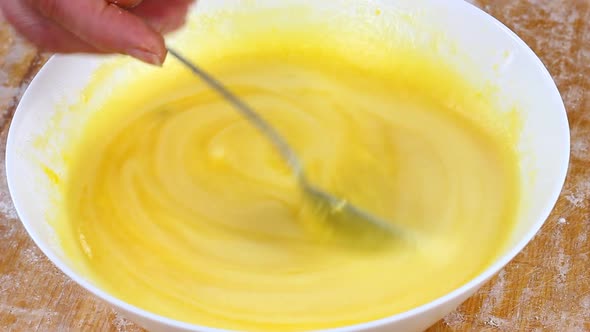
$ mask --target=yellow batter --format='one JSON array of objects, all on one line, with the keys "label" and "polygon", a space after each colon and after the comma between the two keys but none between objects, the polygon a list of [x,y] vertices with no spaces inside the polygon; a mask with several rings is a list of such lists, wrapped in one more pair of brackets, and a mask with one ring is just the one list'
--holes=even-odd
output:
[{"label": "yellow batter", "polygon": [[[422,305],[462,285],[487,267],[505,242],[513,226],[518,195],[517,160],[508,137],[466,115],[490,111],[461,78],[421,52],[400,52],[383,62],[358,51],[365,68],[343,59],[340,53],[309,46],[302,52],[287,52],[301,47],[295,38],[255,34],[248,52],[231,54],[207,62],[208,68],[280,130],[301,156],[312,179],[322,186],[417,234],[416,243],[401,241],[388,250],[366,252],[319,241],[304,230],[308,216],[301,213],[302,201],[290,172],[266,141],[226,103],[171,59],[165,66],[112,96],[89,122],[82,138],[73,146],[66,184],[65,225],[60,235],[66,252],[104,289],[131,304],[174,319],[212,327],[251,331],[296,331],[343,326],[378,319]],[[394,63],[406,63],[406,72],[384,76]],[[286,47],[276,48],[278,37]]]}]

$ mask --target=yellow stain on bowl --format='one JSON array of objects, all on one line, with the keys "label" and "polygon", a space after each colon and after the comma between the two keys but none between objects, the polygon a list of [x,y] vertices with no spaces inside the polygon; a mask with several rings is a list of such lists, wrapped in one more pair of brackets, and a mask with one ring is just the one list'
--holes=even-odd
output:
[{"label": "yellow stain on bowl", "polygon": [[60,178],[58,174],[53,170],[47,166],[45,165],[41,165],[43,172],[49,180],[53,185],[58,185],[60,181]]},{"label": "yellow stain on bowl", "polygon": [[[57,228],[65,251],[83,272],[109,293],[140,308],[181,321],[218,328],[254,331],[296,331],[337,327],[379,319],[423,305],[459,287],[486,269],[505,244],[514,226],[519,198],[518,160],[513,143],[518,127],[515,113],[496,113],[493,102],[445,63],[411,43],[390,46],[391,35],[376,36],[353,21],[342,22],[339,29],[318,24],[290,30],[270,25],[267,29],[256,29],[290,9],[276,9],[279,13],[228,14],[221,20],[201,18],[201,28],[191,24],[195,47],[184,50],[259,111],[295,146],[314,182],[419,235],[417,243],[400,242],[390,249],[376,252],[361,252],[314,240],[306,231],[301,197],[291,174],[266,140],[217,95],[171,59],[160,69],[143,69],[109,95],[89,119],[80,137],[70,140],[68,173],[62,181],[64,199]],[[296,18],[304,22],[314,15],[306,11]]]}]

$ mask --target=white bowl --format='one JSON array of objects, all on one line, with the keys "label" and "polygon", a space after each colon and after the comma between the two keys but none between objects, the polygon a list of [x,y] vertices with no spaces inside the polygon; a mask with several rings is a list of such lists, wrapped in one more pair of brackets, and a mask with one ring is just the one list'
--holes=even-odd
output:
[{"label": "white bowl", "polygon": [[[523,196],[520,216],[510,243],[500,256],[488,269],[460,288],[432,302],[409,311],[380,320],[333,330],[338,331],[401,331],[408,332],[424,330],[449,313],[470,296],[520,252],[539,230],[555,204],[564,182],[569,160],[569,129],[565,110],[559,93],[547,70],[527,45],[501,23],[477,8],[461,0],[377,0],[356,2],[348,0],[319,1],[307,0],[260,0],[248,3],[248,8],[287,6],[294,4],[305,4],[322,13],[358,14],[358,6],[372,6],[383,9],[383,15],[390,15],[393,23],[396,18],[391,13],[410,13],[413,20],[427,30],[414,31],[411,25],[395,24],[405,34],[427,36],[429,31],[443,32],[455,45],[454,51],[441,54],[448,61],[481,84],[493,83],[498,89],[498,94],[508,107],[509,103],[517,104],[524,124],[519,140]],[[59,126],[80,120],[70,119],[62,114],[64,107],[78,100],[81,92],[95,71],[108,58],[91,56],[54,56],[42,69],[32,82],[21,100],[11,124],[6,152],[6,168],[10,193],[23,224],[35,242],[54,264],[72,279],[98,297],[111,304],[129,318],[151,331],[220,331],[168,319],[130,305],[103,291],[74,268],[57,244],[55,233],[47,220],[51,206],[58,201],[55,186],[47,179],[46,166],[58,173],[63,171],[64,163],[58,155],[68,137],[60,134]],[[196,10],[200,13],[212,12],[220,9],[243,10],[244,2],[237,0],[200,0]],[[39,141],[38,136],[52,132],[45,141]],[[467,69],[477,67],[477,75]]]}]

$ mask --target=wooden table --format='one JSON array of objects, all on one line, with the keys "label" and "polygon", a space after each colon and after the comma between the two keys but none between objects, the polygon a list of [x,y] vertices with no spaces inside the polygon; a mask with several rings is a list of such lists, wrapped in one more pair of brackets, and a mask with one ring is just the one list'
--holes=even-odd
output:
[{"label": "wooden table", "polygon": [[[548,67],[556,81],[565,101],[572,131],[571,166],[567,183],[556,207],[542,231],[526,249],[490,283],[458,309],[428,331],[590,331],[590,210],[590,0],[482,0],[475,3],[502,21],[519,34],[537,53]],[[142,331],[137,327],[97,300],[67,278],[52,265],[31,241],[20,223],[9,198],[4,171],[4,149],[9,122],[24,89],[47,58],[26,44],[0,18],[0,167],[0,286],[0,331]]]}]

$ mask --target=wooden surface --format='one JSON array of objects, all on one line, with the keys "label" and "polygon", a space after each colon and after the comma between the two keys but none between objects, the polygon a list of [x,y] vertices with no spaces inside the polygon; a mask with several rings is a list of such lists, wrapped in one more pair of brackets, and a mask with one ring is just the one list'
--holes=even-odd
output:
[{"label": "wooden surface", "polygon": [[[590,213],[590,0],[483,0],[476,3],[517,32],[538,54],[554,76],[565,101],[572,130],[571,166],[567,183],[556,207],[542,231],[526,249],[490,283],[453,313],[431,328],[428,332],[466,331],[590,331]],[[28,46],[0,18],[0,141],[0,291],[0,331],[119,331],[132,332],[141,330],[98,301],[67,278],[52,265],[31,241],[18,220],[8,194],[4,172],[4,149],[8,125],[16,104],[28,83],[47,57]]]}]

